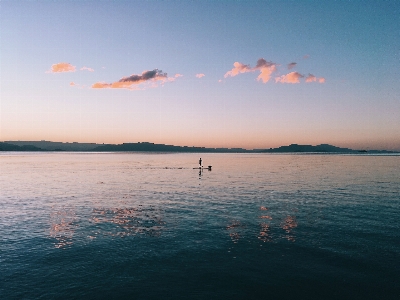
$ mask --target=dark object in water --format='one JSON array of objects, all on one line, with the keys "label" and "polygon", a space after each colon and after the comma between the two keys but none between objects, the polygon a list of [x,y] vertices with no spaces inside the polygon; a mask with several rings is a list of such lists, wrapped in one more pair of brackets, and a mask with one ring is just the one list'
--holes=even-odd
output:
[{"label": "dark object in water", "polygon": [[200,170],[206,169],[210,171],[212,170],[212,166],[207,166],[209,167],[197,167],[192,169],[202,169]]}]

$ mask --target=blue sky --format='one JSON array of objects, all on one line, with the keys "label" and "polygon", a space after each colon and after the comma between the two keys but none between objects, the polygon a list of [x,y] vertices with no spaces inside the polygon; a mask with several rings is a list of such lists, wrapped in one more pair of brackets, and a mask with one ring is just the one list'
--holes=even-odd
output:
[{"label": "blue sky", "polygon": [[[307,144],[327,143],[354,148],[400,149],[400,89],[399,85],[400,9],[395,1],[210,1],[1,1],[1,83],[0,140],[40,140],[115,143],[146,141],[179,145],[223,147],[268,148],[292,143]],[[261,57],[268,63],[264,69],[255,67]],[[263,71],[271,77],[267,80],[257,79]],[[144,72],[158,70],[158,76],[146,78],[153,74]],[[234,63],[241,67],[233,73]]]}]

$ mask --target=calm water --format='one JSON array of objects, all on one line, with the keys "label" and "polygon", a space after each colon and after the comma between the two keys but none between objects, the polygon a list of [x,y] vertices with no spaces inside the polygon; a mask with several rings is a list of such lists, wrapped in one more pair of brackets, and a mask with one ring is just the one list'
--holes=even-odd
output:
[{"label": "calm water", "polygon": [[[118,299],[284,299],[400,299],[400,156],[225,154],[24,153],[0,153],[0,299],[49,299],[53,298]],[[195,168],[200,155],[204,164],[213,166],[213,170],[200,173]]]}]

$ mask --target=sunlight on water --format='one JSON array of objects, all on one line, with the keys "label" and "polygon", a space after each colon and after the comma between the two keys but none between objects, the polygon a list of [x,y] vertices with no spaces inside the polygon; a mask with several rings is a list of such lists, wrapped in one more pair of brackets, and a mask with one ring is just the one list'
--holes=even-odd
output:
[{"label": "sunlight on water", "polygon": [[[159,298],[166,290],[173,299],[194,293],[200,298],[214,297],[257,298],[264,296],[264,285],[273,297],[294,296],[300,291],[312,297],[349,297],[357,293],[359,286],[363,286],[362,295],[377,295],[378,288],[388,290],[387,298],[398,295],[399,271],[395,266],[400,254],[398,215],[400,204],[400,156],[218,154],[201,154],[204,164],[213,166],[212,171],[196,169],[199,154],[89,153],[0,153],[0,231],[2,235],[0,249],[1,276],[0,294],[10,298],[115,297]],[[373,280],[377,289],[368,284]]]},{"label": "sunlight on water", "polygon": [[154,236],[159,236],[165,223],[162,219],[159,211],[157,211],[153,208],[144,209],[140,207],[138,208],[125,208],[103,209],[101,208],[93,209],[92,223],[96,224],[97,232],[89,236],[92,238],[101,233],[102,234],[114,236],[127,236],[139,234],[146,234]]},{"label": "sunlight on water", "polygon": [[68,210],[54,211],[50,213],[50,237],[54,238],[55,240],[54,244],[56,248],[61,248],[72,244],[74,234],[76,230],[76,226],[77,222],[75,212],[70,209],[66,209]]}]

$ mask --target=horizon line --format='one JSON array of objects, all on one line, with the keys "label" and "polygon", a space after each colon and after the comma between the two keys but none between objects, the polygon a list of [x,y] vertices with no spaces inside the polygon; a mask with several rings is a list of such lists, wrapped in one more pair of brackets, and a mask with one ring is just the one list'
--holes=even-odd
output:
[{"label": "horizon line", "polygon": [[144,142],[125,142],[117,144],[109,143],[82,142],[63,142],[43,140],[9,140],[1,142],[5,143],[41,143],[39,142],[48,143],[53,143],[71,145],[80,145],[107,146],[114,146],[132,144],[145,144],[165,146],[179,147],[184,148],[199,148],[203,149],[230,150],[258,151],[272,150],[277,149],[293,146],[298,146],[303,147],[308,146],[313,147],[324,146],[328,146],[340,149],[346,150],[367,152],[370,151],[375,151],[400,152],[400,150],[395,150],[379,149],[381,150],[373,149],[355,149],[346,147],[342,147],[336,146],[332,144],[324,143],[312,145],[313,144],[302,144],[292,143],[288,145],[281,145],[277,147],[255,148],[229,147],[215,147],[195,146],[166,144],[162,143]]}]

